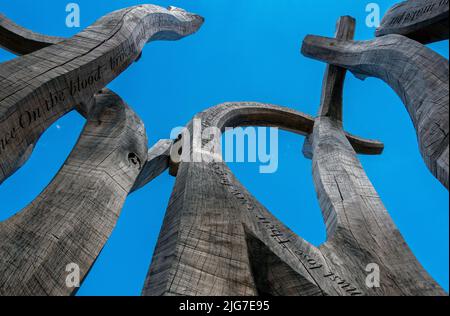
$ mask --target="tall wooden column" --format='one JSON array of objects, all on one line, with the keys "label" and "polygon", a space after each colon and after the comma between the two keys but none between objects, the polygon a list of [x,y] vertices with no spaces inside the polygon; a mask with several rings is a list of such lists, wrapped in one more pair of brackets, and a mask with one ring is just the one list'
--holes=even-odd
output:
[{"label": "tall wooden column", "polygon": [[361,79],[370,76],[382,79],[397,93],[404,103],[416,130],[420,152],[427,166],[433,175],[448,189],[449,181],[449,67],[448,60],[419,43],[401,35],[386,35],[370,41],[345,41],[317,36],[307,36],[303,44],[302,53],[306,56],[348,69]]}]

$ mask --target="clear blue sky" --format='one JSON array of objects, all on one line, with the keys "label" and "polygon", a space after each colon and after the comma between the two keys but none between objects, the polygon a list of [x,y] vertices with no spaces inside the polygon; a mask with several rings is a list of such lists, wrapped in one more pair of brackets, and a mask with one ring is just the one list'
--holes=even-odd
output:
[{"label": "clear blue sky", "polygon": [[[325,64],[303,57],[300,53],[301,41],[308,34],[333,36],[336,18],[344,14],[357,18],[357,39],[373,39],[374,29],[365,25],[365,6],[372,1],[349,0],[324,0],[318,4],[317,0],[184,0],[163,1],[150,0],[163,6],[174,5],[203,15],[207,20],[200,32],[178,42],[155,42],[146,46],[142,59],[109,85],[127,101],[146,123],[150,145],[162,138],[168,138],[173,127],[184,125],[196,113],[208,107],[227,101],[258,101],[287,106],[311,114],[317,113]],[[404,237],[422,264],[443,287],[448,291],[449,273],[449,194],[426,168],[419,153],[413,126],[401,101],[385,83],[376,79],[358,80],[349,74],[345,89],[345,129],[360,136],[382,140],[387,148],[382,156],[360,157],[366,171]],[[78,294],[83,295],[139,295],[147,272],[174,180],[167,173],[129,197],[114,231]],[[301,155],[302,137],[281,131],[278,173],[264,175],[259,173],[257,164],[231,164],[232,169],[244,185],[271,211],[302,237],[317,245],[325,240],[325,231],[312,181],[311,162]],[[5,220],[31,202],[47,185],[63,163],[75,143],[84,123],[80,116],[73,112],[60,119],[43,135],[32,157],[26,165],[0,187],[0,220]],[[76,0],[81,8],[81,29],[70,29],[65,26],[67,0],[20,0],[0,2],[0,11],[25,27],[51,35],[71,36],[113,10],[146,2],[129,0]],[[433,49],[448,58],[448,41],[432,45]],[[377,0],[383,14],[396,0]],[[10,54],[0,50],[0,62],[14,57]]]}]

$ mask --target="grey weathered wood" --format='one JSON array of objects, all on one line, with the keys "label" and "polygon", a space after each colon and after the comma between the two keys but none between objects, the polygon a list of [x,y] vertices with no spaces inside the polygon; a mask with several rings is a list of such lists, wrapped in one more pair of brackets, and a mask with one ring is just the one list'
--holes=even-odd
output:
[{"label": "grey weathered wood", "polygon": [[[31,53],[51,45],[61,42],[66,39],[59,37],[54,37],[35,33],[17,24],[0,13],[0,46],[4,45],[6,49],[15,54],[19,55]],[[144,186],[167,169],[169,164],[169,149],[172,144],[172,140],[162,140],[153,146],[149,151],[147,160],[140,175],[137,180],[131,192],[135,191]],[[80,106],[75,106],[79,113],[86,117],[88,116],[86,109]],[[94,97],[91,103],[95,101]]]},{"label": "grey weathered wood", "polygon": [[[0,294],[52,294],[65,295],[74,292],[65,286],[66,264],[73,262],[79,264],[84,277],[109,236],[127,195],[150,181],[171,165],[171,171],[177,178],[144,290],[144,295],[379,295],[442,295],[446,294],[418,263],[393,223],[356,157],[356,153],[379,154],[383,148],[381,143],[356,137],[344,132],[342,125],[342,90],[346,70],[338,66],[329,65],[326,72],[319,115],[317,119],[293,110],[269,105],[250,103],[224,104],[200,113],[196,118],[202,119],[202,131],[209,127],[223,128],[252,125],[274,126],[308,136],[304,152],[312,157],[315,183],[327,228],[327,242],[319,247],[314,247],[291,231],[274,217],[239,183],[219,156],[208,150],[197,152],[192,142],[190,155],[200,154],[217,160],[209,162],[169,161],[169,152],[178,150],[183,138],[176,141],[162,140],[147,152],[145,131],[142,122],[118,97],[108,90],[97,96],[94,90],[80,102],[78,108],[88,120],[79,141],[58,175],[37,199],[13,218],[0,224]],[[338,23],[336,35],[340,44],[352,39],[355,21],[345,16]],[[381,287],[372,289],[365,286],[367,263],[377,263],[381,270]],[[438,164],[448,166],[448,145],[446,161],[442,155]],[[192,122],[187,126],[192,135]],[[26,154],[19,155],[19,159],[26,159]]]},{"label": "grey weathered wood", "polygon": [[[64,295],[73,294],[75,289],[66,287],[66,265],[73,262],[80,266],[81,278],[85,277],[112,231],[127,195],[150,181],[168,167],[167,149],[171,141],[161,141],[147,153],[147,139],[143,123],[136,115],[119,97],[109,90],[83,96],[85,103],[74,107],[87,118],[87,122],[78,142],[65,164],[50,184],[31,204],[9,220],[0,223],[0,295]],[[135,21],[129,24],[126,19],[141,18],[146,27],[141,36],[148,33],[150,39],[175,39],[193,32],[202,22],[201,18],[176,8],[163,9],[153,6],[143,6],[147,15],[140,13],[125,12],[123,25],[133,29]],[[0,37],[0,43],[8,47],[16,54],[30,53],[61,40],[39,35],[22,28],[2,17],[0,21],[0,35],[6,27],[9,31],[9,37]],[[27,160],[32,150],[22,153],[17,153],[18,166]],[[97,25],[111,27],[111,21],[105,19]],[[115,36],[123,31],[111,29]],[[4,79],[3,75],[0,71],[0,78]],[[125,17],[132,13],[133,17]]]},{"label": "grey weathered wood", "polygon": [[[324,257],[320,250],[299,237],[273,216],[241,185],[223,161],[211,151],[201,148],[200,153],[216,160],[209,162],[190,162],[197,153],[191,138],[189,155],[179,163],[175,187],[171,197],[142,295],[255,295],[260,294],[283,295],[362,295],[368,292],[353,280],[351,270],[334,264]],[[273,126],[304,135],[312,132],[312,118],[300,112],[272,105],[253,103],[228,103],[214,107],[199,114],[195,118],[201,120],[201,132],[210,127],[224,128],[250,125]],[[348,280],[341,284],[334,274],[345,276]],[[187,128],[192,136],[194,121],[190,121]]]},{"label": "grey weathered wood", "polygon": [[349,69],[360,78],[371,76],[380,78],[392,87],[402,100],[406,107],[416,130],[420,151],[426,164],[434,176],[448,189],[449,171],[448,167],[449,127],[449,67],[448,60],[419,43],[400,35],[388,35],[369,41],[346,41],[316,36],[307,36],[303,42],[302,53],[306,56]]},{"label": "grey weathered wood", "polygon": [[383,18],[380,26],[376,32],[376,37],[392,34],[400,34],[425,44],[449,39],[449,0],[408,0],[395,5],[389,9]]},{"label": "grey weathered wood", "polygon": [[[328,263],[334,262],[338,267],[334,267],[342,279],[353,280],[366,295],[446,295],[443,290],[422,267],[409,248],[387,212],[380,198],[370,182],[348,141],[342,134],[340,123],[328,117],[321,117],[316,120],[313,139],[313,172],[315,184],[327,229],[327,242],[319,248]],[[367,274],[363,269],[370,263],[376,263],[380,270],[380,288],[369,289],[364,287]]]},{"label": "grey weathered wood", "polygon": [[66,286],[66,266],[71,263],[79,264],[82,279],[86,275],[109,237],[115,225],[125,200],[141,170],[147,154],[147,139],[143,123],[129,107],[114,93],[106,90],[96,96],[96,103],[76,145],[61,169],[44,191],[29,205],[9,219],[0,223],[0,295],[68,295],[73,293],[75,289]]},{"label": "grey weathered wood", "polygon": [[94,94],[116,77],[139,57],[144,46],[147,42],[155,40],[175,40],[194,33],[203,24],[203,18],[173,7],[166,9],[151,5],[143,5],[116,11],[102,18],[93,25],[72,38],[0,65],[0,184],[25,162],[31,153],[36,142],[47,127],[76,106],[85,114],[89,113]]}]

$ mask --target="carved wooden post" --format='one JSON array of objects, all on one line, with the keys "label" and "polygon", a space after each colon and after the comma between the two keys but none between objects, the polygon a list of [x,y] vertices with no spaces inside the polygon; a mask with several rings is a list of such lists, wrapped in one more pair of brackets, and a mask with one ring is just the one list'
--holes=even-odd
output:
[{"label": "carved wooden post", "polygon": [[421,154],[426,164],[434,176],[448,189],[449,173],[449,68],[448,60],[419,43],[400,35],[388,35],[369,41],[346,41],[316,36],[307,36],[303,43],[302,52],[305,56],[316,59],[348,69],[361,79],[367,76],[373,76],[381,79],[391,86],[402,100],[406,107],[416,130]]},{"label": "carved wooden post", "polygon": [[14,54],[23,55],[31,53],[43,48],[62,42],[65,39],[61,37],[49,36],[33,32],[17,24],[0,13],[0,47],[2,47]]},{"label": "carved wooden post", "polygon": [[[172,152],[181,154],[183,160],[171,170],[177,177],[144,289],[142,295],[254,295],[259,294],[282,295],[442,295],[446,294],[418,263],[393,223],[358,161],[352,139],[342,131],[342,88],[346,70],[329,65],[325,78],[320,114],[313,125],[309,116],[291,110],[269,105],[245,103],[220,105],[199,114],[189,124],[182,138],[173,145]],[[210,128],[224,129],[243,125],[276,126],[305,135],[311,134],[314,177],[328,233],[328,241],[317,249],[295,234],[270,214],[236,179],[220,157],[220,133]],[[353,37],[354,21],[345,16],[339,21],[337,35],[341,43]],[[380,287],[370,287],[366,282],[367,273],[366,268],[371,263],[380,268]],[[196,139],[195,135],[202,135],[207,132],[212,137],[208,139]],[[369,148],[374,142],[359,140]]]},{"label": "carved wooden post", "polygon": [[[362,295],[362,291],[352,284],[343,288],[338,282],[333,282],[326,275],[334,269],[326,270],[328,264],[318,250],[296,235],[274,217],[239,183],[214,149],[220,148],[217,137],[209,142],[191,138],[186,133],[174,146],[174,150],[183,156],[177,170],[177,180],[172,194],[144,289],[142,295],[253,295],[260,294],[283,295]],[[213,127],[223,130],[224,128],[250,125],[275,126],[305,135],[312,132],[314,121],[310,116],[292,110],[271,105],[249,103],[221,104],[199,114],[188,126],[190,136],[199,135]],[[367,153],[380,153],[383,147],[380,143],[347,136],[350,142],[356,141],[356,147]]]},{"label": "carved wooden post", "polygon": [[392,34],[401,34],[424,44],[449,39],[449,0],[408,0],[395,5],[385,14],[380,26],[376,32],[376,37]]},{"label": "carved wooden post", "polygon": [[[342,124],[342,89],[346,71],[338,66],[347,67],[359,74],[376,75],[386,80],[402,95],[417,129],[424,159],[440,180],[448,173],[448,120],[440,119],[438,114],[448,113],[448,92],[440,84],[445,80],[438,68],[445,65],[440,58],[431,62],[429,52],[401,36],[386,36],[372,44],[382,43],[402,65],[403,73],[387,61],[381,65],[375,54],[366,53],[367,44],[353,43],[354,20],[346,16],[339,20],[335,39],[306,38],[304,52],[319,59],[334,58],[325,75],[320,111],[317,119],[296,111],[271,105],[251,103],[223,104],[200,113],[188,124],[187,133],[177,141],[163,140],[148,151],[143,123],[119,97],[110,91],[96,92],[137,59],[145,42],[152,39],[175,39],[194,33],[204,20],[179,9],[143,5],[114,12],[68,41],[28,32],[0,15],[0,44],[20,54],[31,54],[0,66],[0,166],[3,173],[0,182],[14,172],[27,159],[40,135],[52,122],[78,104],[78,109],[87,117],[87,123],[75,148],[56,177],[34,202],[7,221],[0,223],[0,295],[27,294],[49,294],[66,295],[74,292],[66,283],[66,264],[79,264],[82,279],[92,265],[112,230],[127,195],[143,186],[170,166],[177,178],[143,292],[144,295],[439,295],[446,294],[419,264],[399,233],[356,157],[356,153],[380,154],[384,146],[380,143],[356,137],[344,132]],[[327,242],[319,247],[314,247],[291,231],[258,202],[236,179],[220,156],[220,134],[225,128],[248,125],[275,126],[309,137],[305,151],[313,160],[314,179],[327,230]],[[375,264],[380,270],[380,287],[371,288],[366,284],[367,264]],[[423,88],[426,94],[421,100],[411,87]],[[357,50],[343,56],[337,54],[349,47]],[[171,153],[181,155],[181,161],[168,160]],[[428,53],[413,59],[413,52]],[[411,79],[413,71],[420,78]],[[200,137],[207,132],[211,139]]]},{"label": "carved wooden post", "polygon": [[[356,283],[363,285],[367,276],[363,268],[370,264],[376,264],[380,270],[380,287],[367,292],[372,295],[441,295],[445,294],[438,284],[425,271],[412,253],[385,209],[381,200],[364,171],[354,151],[344,134],[342,128],[342,90],[346,70],[329,64],[325,75],[321,105],[312,136],[314,180],[327,229],[327,242],[319,248],[326,258],[333,258],[339,267],[347,267]],[[355,21],[349,17],[341,17],[337,27],[337,41],[345,46],[345,41],[352,40],[354,33]]]},{"label": "carved wooden post", "polygon": [[[0,15],[0,44],[17,54],[32,54],[0,65],[1,104],[0,109],[0,136],[4,136],[2,129],[10,123],[14,127],[1,139],[0,162],[2,169],[1,182],[27,160],[35,143],[43,131],[57,118],[72,109],[75,101],[83,102],[77,108],[87,119],[86,125],[74,149],[62,168],[46,189],[30,205],[8,220],[0,223],[0,295],[71,295],[75,290],[66,284],[66,265],[73,263],[79,265],[81,280],[85,277],[110,235],[128,194],[146,184],[168,167],[168,148],[172,141],[162,141],[147,152],[147,139],[143,123],[129,107],[116,95],[108,89],[96,94],[107,82],[122,71],[136,58],[147,40],[166,39],[173,40],[195,32],[204,19],[176,8],[163,9],[155,6],[146,5],[115,12],[103,18],[94,26],[89,28],[72,39],[56,45],[61,39],[36,34],[20,27]],[[75,82],[84,89],[67,94],[74,86],[64,86],[74,76],[87,72],[89,67],[94,71],[85,81]],[[70,45],[86,41],[84,48],[76,51]],[[33,110],[26,110],[28,100],[35,102]],[[19,148],[27,141],[29,149],[24,152]],[[13,74],[15,79],[21,78],[27,82],[10,82]],[[23,126],[24,118],[30,116],[30,124]],[[47,94],[59,99],[39,99]],[[94,69],[96,64],[105,70],[100,73]],[[13,124],[16,114],[20,128]],[[16,161],[10,164],[5,155]],[[22,67],[28,67],[29,76]],[[83,88],[83,82],[90,86]],[[55,95],[54,86],[59,91]],[[45,59],[39,61],[38,56]]]}]

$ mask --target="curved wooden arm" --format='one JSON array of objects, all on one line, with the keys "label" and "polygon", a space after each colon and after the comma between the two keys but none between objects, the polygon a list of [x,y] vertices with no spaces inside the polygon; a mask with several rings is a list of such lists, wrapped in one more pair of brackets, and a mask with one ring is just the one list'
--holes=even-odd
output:
[{"label": "curved wooden arm", "polygon": [[408,0],[397,4],[390,8],[383,18],[381,25],[376,32],[376,36],[378,37],[390,34],[396,34],[403,35],[424,44],[445,40],[449,40],[449,4],[448,0]]},{"label": "curved wooden arm", "polygon": [[[349,274],[339,276],[363,285],[367,276],[365,269],[360,269],[373,262],[380,268],[380,288],[373,288],[371,292],[367,290],[369,295],[445,295],[444,291],[423,268],[417,260],[396,227],[384,206],[378,194],[370,181],[343,131],[341,116],[343,104],[341,97],[345,78],[346,69],[328,64],[324,79],[322,103],[311,137],[314,182],[327,230],[327,242],[319,248],[326,258],[338,258],[348,270]],[[348,17],[342,17],[337,24],[337,40],[353,40],[355,20]]]},{"label": "curved wooden arm", "polygon": [[88,114],[92,105],[93,95],[121,73],[139,56],[145,43],[155,40],[175,40],[194,33],[203,24],[203,18],[173,7],[166,9],[151,5],[142,5],[117,11],[102,18],[93,25],[72,38],[0,65],[0,183],[12,174],[27,159],[40,136],[54,121],[78,105]]},{"label": "curved wooden arm", "polygon": [[[199,141],[191,138],[186,141],[183,137],[172,146],[172,152],[181,152],[181,161],[172,161],[172,174],[177,176],[176,182],[143,291],[143,295],[255,295],[262,292],[275,295],[361,295],[362,291],[353,286],[344,287],[323,277],[332,266],[318,249],[295,234],[279,221],[242,186],[216,152],[200,149],[204,162],[194,162],[198,153],[194,144]],[[242,102],[221,104],[199,113],[187,126],[190,136],[194,136],[194,130],[200,127],[200,135],[211,126],[222,131],[226,128],[245,126],[273,126],[304,135],[311,134],[315,121],[311,116],[290,109],[268,104]],[[219,159],[208,163],[208,156]],[[364,146],[371,146],[375,142],[364,142]],[[283,278],[290,279],[287,287]],[[215,138],[210,143],[219,140]]]},{"label": "curved wooden arm", "polygon": [[14,54],[19,55],[23,55],[31,53],[43,48],[62,42],[65,38],[44,35],[33,32],[16,24],[16,23],[9,19],[4,15],[0,13],[0,46]]},{"label": "curved wooden arm", "polygon": [[303,44],[302,53],[306,56],[348,69],[361,78],[371,76],[379,78],[386,82],[399,95],[406,107],[416,130],[420,151],[426,164],[434,176],[448,189],[449,171],[449,79],[448,75],[449,69],[448,60],[419,43],[400,35],[387,35],[370,41],[342,41],[330,38],[315,36],[307,36]]},{"label": "curved wooden arm", "polygon": [[142,169],[147,153],[147,139],[143,123],[129,107],[116,95],[110,91],[105,90],[96,96],[95,115],[90,116],[75,147],[58,173],[49,185],[33,202],[11,218],[0,223],[0,295],[70,295],[76,290],[65,285],[68,273],[65,267],[72,262],[80,267],[81,280],[85,277],[112,232],[121,211],[124,202]]}]

